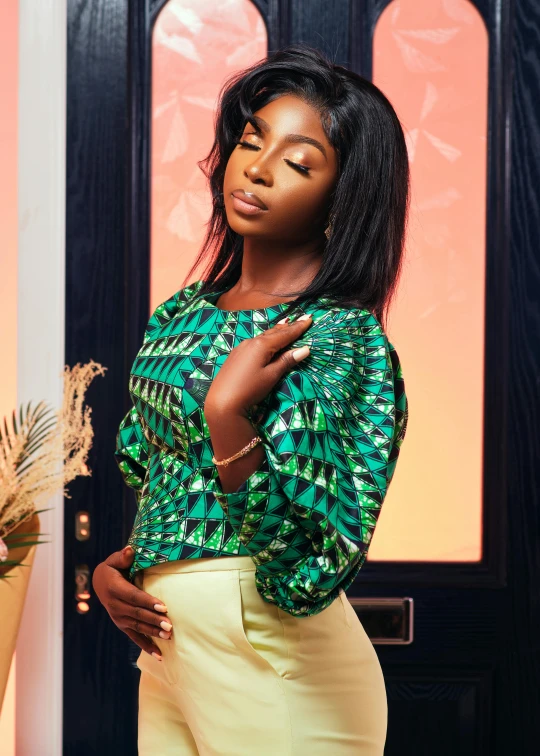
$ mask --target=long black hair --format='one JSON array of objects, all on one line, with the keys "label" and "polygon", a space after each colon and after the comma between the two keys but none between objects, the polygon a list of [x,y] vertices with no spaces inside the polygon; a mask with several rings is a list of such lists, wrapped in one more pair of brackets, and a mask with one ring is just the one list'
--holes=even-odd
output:
[{"label": "long black hair", "polygon": [[296,95],[318,110],[325,134],[337,153],[338,177],[332,196],[329,217],[332,221],[332,231],[324,249],[322,265],[311,283],[290,303],[291,307],[325,296],[343,307],[368,308],[385,327],[389,307],[394,297],[401,271],[409,206],[409,166],[405,137],[399,120],[390,102],[372,82],[341,66],[333,63],[316,49],[303,44],[283,48],[228,79],[221,89],[215,120],[215,140],[207,157],[197,163],[208,179],[213,198],[213,210],[202,247],[185,280],[206,260],[199,296],[231,288],[240,279],[243,251],[243,237],[232,230],[228,224],[223,202],[223,181],[227,162],[246,123],[264,105],[285,94]]}]

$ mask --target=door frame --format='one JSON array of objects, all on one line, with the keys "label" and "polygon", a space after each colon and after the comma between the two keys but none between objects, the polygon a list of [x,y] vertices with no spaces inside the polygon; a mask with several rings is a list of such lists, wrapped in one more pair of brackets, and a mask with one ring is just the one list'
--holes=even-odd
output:
[{"label": "door frame", "polygon": [[[58,410],[62,403],[65,344],[65,298],[66,44],[66,0],[45,0],[37,4],[31,0],[18,0],[19,25],[18,116],[18,210],[17,357],[17,404],[44,401]],[[64,499],[60,492],[49,499],[46,506],[49,510],[40,514],[40,531],[45,535],[42,544],[37,546],[16,646],[16,689],[15,742],[18,756],[42,753],[45,742],[49,753],[62,754],[63,679],[64,521]]]}]

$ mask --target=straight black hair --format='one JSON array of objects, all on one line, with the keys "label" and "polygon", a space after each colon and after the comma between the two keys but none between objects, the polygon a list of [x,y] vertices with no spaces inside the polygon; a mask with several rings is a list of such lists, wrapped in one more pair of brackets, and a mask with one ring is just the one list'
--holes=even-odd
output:
[{"label": "straight black hair", "polygon": [[324,296],[344,308],[357,307],[369,309],[385,328],[388,310],[394,297],[401,271],[409,206],[409,162],[404,134],[399,120],[389,100],[373,83],[342,66],[333,63],[316,49],[303,44],[281,49],[228,79],[221,90],[215,118],[215,140],[206,158],[197,163],[208,179],[213,198],[213,210],[201,250],[186,277],[186,282],[202,262],[206,262],[199,296],[230,289],[240,279],[243,251],[243,237],[232,230],[228,224],[223,202],[223,181],[227,162],[246,123],[264,105],[285,94],[295,95],[317,109],[327,138],[336,151],[338,163],[338,180],[331,198],[332,233],[325,245],[322,265],[309,286],[296,294],[297,298],[289,303],[291,309]]}]

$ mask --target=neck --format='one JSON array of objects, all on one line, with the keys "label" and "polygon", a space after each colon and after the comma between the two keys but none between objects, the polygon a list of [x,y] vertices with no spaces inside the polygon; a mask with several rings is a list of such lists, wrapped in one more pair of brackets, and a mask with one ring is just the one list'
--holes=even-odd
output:
[{"label": "neck", "polygon": [[279,297],[295,296],[296,292],[305,289],[316,275],[322,263],[322,249],[318,243],[312,241],[288,247],[281,241],[272,242],[251,238],[244,238],[244,243],[241,276],[235,287],[235,291],[239,296],[256,293]]}]

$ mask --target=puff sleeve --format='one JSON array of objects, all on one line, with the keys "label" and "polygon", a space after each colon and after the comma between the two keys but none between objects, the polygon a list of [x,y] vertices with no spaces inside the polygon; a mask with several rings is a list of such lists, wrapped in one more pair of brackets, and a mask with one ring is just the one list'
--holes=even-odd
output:
[{"label": "puff sleeve", "polygon": [[136,410],[133,406],[121,421],[117,435],[114,455],[124,482],[138,493],[142,489],[149,461],[149,448]]},{"label": "puff sleeve", "polygon": [[257,567],[254,580],[261,597],[296,616],[316,614],[331,604],[341,590],[347,589],[364,563],[377,520],[395,468],[407,421],[407,403],[400,363],[379,322],[370,311],[357,309],[328,313],[316,319],[306,333],[293,345],[310,344],[310,354],[274,388],[264,407],[263,417],[255,424],[266,451],[264,462],[235,492],[224,494],[217,476],[212,483],[215,496]]},{"label": "puff sleeve", "polygon": [[[134,404],[121,421],[117,434],[114,455],[124,481],[129,486],[139,495],[143,486],[149,462],[149,445],[145,435],[143,421]],[[143,338],[143,347],[147,342],[166,337],[166,326],[174,319],[182,305],[188,302],[201,285],[202,281],[197,281],[176,293],[157,307],[152,314],[147,324]]]}]

